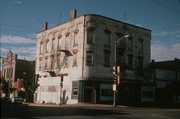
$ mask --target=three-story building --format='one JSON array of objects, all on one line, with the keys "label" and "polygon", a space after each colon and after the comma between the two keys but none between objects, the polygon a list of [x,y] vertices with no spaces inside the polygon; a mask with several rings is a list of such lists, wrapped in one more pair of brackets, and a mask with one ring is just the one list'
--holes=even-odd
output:
[{"label": "three-story building", "polygon": [[[132,83],[132,85],[137,81],[143,80],[142,72],[147,65],[149,64],[150,60],[150,49],[151,31],[147,29],[133,25],[109,18],[99,15],[93,14],[89,14],[77,17],[76,16],[76,11],[71,11],[71,19],[65,23],[57,25],[51,28],[48,28],[47,23],[43,24],[43,30],[37,34],[36,64],[36,74],[39,74],[39,83],[40,85],[35,95],[36,97],[36,102],[43,103],[63,103],[67,104],[81,102],[91,102],[95,103],[112,101],[113,97],[112,89],[113,79],[112,68],[115,64],[115,60],[114,58],[116,52],[116,64],[120,66],[123,71],[121,74],[124,83]],[[117,48],[115,53],[115,41],[123,37],[124,35],[129,35],[133,37],[129,38],[124,38],[117,44]],[[126,87],[127,91],[130,91],[130,85]]]}]

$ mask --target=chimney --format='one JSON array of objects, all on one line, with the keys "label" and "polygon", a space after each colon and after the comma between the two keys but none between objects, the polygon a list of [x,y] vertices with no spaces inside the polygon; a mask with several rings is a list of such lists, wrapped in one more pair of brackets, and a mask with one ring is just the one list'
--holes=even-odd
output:
[{"label": "chimney", "polygon": [[70,13],[70,20],[75,19],[77,15],[77,11],[75,10],[71,10]]},{"label": "chimney", "polygon": [[48,29],[48,22],[46,22],[42,24],[42,31],[44,31]]}]

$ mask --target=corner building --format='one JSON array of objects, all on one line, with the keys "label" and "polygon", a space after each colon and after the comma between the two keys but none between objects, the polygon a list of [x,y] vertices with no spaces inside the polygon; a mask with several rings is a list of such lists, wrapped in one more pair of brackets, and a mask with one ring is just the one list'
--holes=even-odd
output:
[{"label": "corner building", "polygon": [[136,72],[142,72],[147,65],[149,64],[150,60],[150,47],[151,31],[147,29],[136,26],[119,21],[99,15],[91,14],[76,17],[76,13],[74,13],[69,21],[58,25],[48,29],[46,22],[43,26],[43,31],[37,34],[36,66],[36,74],[39,74],[39,86],[35,94],[35,101],[38,103],[53,103],[72,104],[80,102],[88,102],[92,103],[113,102],[113,93],[112,89],[113,79],[113,75],[111,71],[115,63],[115,41],[127,34],[133,36],[131,39],[122,39],[118,45],[116,52],[117,65],[121,66],[122,70],[122,84],[124,80],[126,84],[127,83],[133,83],[137,80],[143,80],[141,75],[136,76]]}]

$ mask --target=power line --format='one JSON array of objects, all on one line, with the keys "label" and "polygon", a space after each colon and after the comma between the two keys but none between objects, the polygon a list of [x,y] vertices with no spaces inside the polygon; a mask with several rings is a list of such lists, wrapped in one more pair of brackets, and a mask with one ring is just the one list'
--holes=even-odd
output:
[{"label": "power line", "polygon": [[[173,7],[171,7],[163,3],[158,0],[154,0],[155,2],[166,8],[170,9],[170,10],[175,12],[179,14],[180,14],[180,11],[176,9]],[[180,1],[180,0],[179,0],[179,1]]]},{"label": "power line", "polygon": [[38,18],[39,16],[32,12],[32,10],[23,2],[21,1],[23,0],[20,1],[25,8],[32,14],[30,15],[33,15],[38,21],[39,22],[41,23],[41,20]]}]

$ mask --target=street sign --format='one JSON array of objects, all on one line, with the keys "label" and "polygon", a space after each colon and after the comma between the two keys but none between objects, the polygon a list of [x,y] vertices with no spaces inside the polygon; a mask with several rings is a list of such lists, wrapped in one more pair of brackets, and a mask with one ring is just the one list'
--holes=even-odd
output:
[{"label": "street sign", "polygon": [[116,84],[113,84],[113,91],[116,91]]}]

